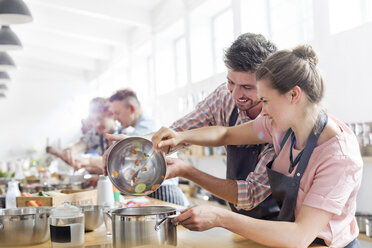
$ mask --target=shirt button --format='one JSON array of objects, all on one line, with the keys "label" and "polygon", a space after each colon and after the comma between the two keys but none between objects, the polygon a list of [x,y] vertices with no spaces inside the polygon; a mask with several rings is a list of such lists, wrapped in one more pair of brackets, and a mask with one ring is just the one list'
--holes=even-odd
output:
[{"label": "shirt button", "polygon": [[301,174],[299,173],[297,173],[298,178]]}]

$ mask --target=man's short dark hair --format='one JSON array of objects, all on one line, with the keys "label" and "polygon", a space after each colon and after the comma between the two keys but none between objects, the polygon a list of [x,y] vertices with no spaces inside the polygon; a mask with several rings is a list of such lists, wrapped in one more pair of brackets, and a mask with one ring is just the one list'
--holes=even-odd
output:
[{"label": "man's short dark hair", "polygon": [[239,36],[225,52],[224,61],[226,67],[235,71],[241,72],[256,71],[259,65],[270,55],[278,49],[275,44],[268,40],[261,34],[246,33]]},{"label": "man's short dark hair", "polygon": [[135,92],[133,90],[126,88],[128,89],[124,89],[116,91],[109,99],[110,102],[119,101],[124,101],[128,103],[134,103],[138,105],[139,106],[140,104]]}]

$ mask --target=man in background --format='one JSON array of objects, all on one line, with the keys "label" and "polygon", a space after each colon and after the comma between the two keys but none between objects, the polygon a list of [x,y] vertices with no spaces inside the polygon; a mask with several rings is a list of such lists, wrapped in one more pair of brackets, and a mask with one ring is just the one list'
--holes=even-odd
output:
[{"label": "man in background", "polygon": [[[111,105],[111,110],[115,119],[120,122],[124,134],[132,136],[141,136],[158,130],[160,126],[156,121],[146,116],[143,112],[139,101],[135,92],[129,89],[122,89],[124,90],[119,90],[109,98]],[[178,186],[179,178],[171,178],[163,181],[159,188],[148,196],[161,200],[184,206],[188,206],[188,201],[182,190]]]}]

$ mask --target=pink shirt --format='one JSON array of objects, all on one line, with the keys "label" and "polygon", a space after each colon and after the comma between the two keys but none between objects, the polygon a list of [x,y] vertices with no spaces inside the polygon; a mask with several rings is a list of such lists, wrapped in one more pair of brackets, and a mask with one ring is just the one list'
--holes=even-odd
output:
[{"label": "pink shirt", "polygon": [[[335,214],[327,226],[319,233],[318,237],[324,239],[328,246],[333,247],[344,247],[358,236],[359,231],[355,220],[356,202],[357,193],[361,183],[363,162],[360,153],[358,143],[355,136],[347,126],[333,117],[329,116],[340,128],[341,133],[320,145],[315,148],[310,158],[308,165],[302,178],[300,184],[294,216],[297,216],[303,204],[304,205],[320,209]],[[289,166],[290,137],[280,152],[280,146],[286,130],[278,130],[267,117],[260,117],[253,121],[253,128],[260,138],[266,142],[273,143],[277,157],[274,162],[272,169],[292,178],[296,170],[296,166],[291,174],[288,172]],[[300,151],[293,149],[293,157],[296,157]]]}]

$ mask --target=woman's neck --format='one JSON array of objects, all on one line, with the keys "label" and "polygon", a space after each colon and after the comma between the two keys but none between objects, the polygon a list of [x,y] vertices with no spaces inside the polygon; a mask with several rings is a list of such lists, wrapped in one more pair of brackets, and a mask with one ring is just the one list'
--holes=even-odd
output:
[{"label": "woman's neck", "polygon": [[292,127],[291,127],[295,135],[296,139],[295,149],[297,149],[302,150],[306,145],[311,132],[314,127],[316,123],[319,112],[319,110],[317,107],[313,106],[313,107],[309,108],[305,111],[299,114],[297,118],[295,118],[294,122]]}]

